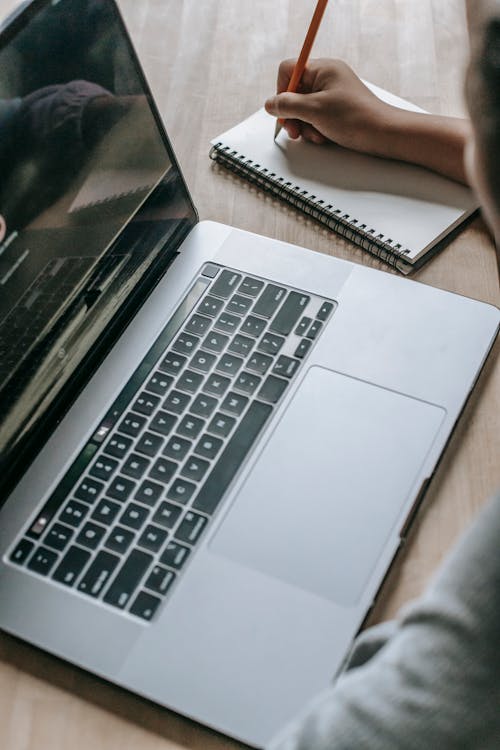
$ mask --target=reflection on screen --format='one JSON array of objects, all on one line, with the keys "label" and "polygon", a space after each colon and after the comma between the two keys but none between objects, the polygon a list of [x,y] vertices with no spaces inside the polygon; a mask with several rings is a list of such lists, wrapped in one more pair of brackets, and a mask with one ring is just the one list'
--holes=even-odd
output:
[{"label": "reflection on screen", "polygon": [[5,31],[0,41],[0,468],[17,442],[42,416],[119,307],[153,263],[168,254],[168,241],[194,220],[192,207],[181,177],[156,122],[151,103],[112,0],[37,0],[29,11]]}]

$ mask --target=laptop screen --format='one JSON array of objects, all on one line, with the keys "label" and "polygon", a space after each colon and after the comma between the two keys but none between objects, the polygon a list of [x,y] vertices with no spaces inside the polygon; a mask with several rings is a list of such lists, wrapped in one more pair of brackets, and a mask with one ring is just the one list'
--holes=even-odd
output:
[{"label": "laptop screen", "polygon": [[113,0],[36,0],[4,27],[0,35],[0,477],[20,448],[53,413],[53,406],[68,392],[81,368],[120,312],[137,304],[175,255],[176,249],[196,220],[193,206]]}]

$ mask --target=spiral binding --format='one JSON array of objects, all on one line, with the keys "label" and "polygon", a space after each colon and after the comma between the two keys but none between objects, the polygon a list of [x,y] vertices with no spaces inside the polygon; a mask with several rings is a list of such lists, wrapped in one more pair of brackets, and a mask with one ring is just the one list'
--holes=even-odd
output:
[{"label": "spiral binding", "polygon": [[272,172],[219,142],[212,146],[209,154],[210,158],[269,193],[285,201],[383,261],[405,274],[414,269],[406,257],[411,251],[381,234],[376,235],[375,230],[328,204],[322,200]]}]

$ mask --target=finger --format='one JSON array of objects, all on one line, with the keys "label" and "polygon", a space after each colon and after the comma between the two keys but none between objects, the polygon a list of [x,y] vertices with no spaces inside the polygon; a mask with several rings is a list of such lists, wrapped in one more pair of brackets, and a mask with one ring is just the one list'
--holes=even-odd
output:
[{"label": "finger", "polygon": [[283,126],[286,131],[291,139],[295,140],[299,138],[302,134],[303,123],[298,120],[290,119],[286,119]]},{"label": "finger", "polygon": [[281,62],[279,68],[278,72],[277,85],[277,92],[278,94],[286,91],[293,72],[293,70],[297,61],[296,59],[288,59]]},{"label": "finger", "polygon": [[301,132],[302,138],[307,141],[320,145],[326,142],[327,139],[313,126],[307,123],[302,124]]},{"label": "finger", "polygon": [[316,105],[315,96],[310,94],[302,94],[285,92],[272,97],[265,102],[266,111],[273,116],[288,119],[299,119],[311,123],[311,119],[316,110]]}]

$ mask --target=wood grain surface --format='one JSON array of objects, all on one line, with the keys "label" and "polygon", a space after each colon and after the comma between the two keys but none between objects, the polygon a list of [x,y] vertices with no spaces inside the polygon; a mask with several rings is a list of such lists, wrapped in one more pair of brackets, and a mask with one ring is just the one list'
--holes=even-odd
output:
[{"label": "wood grain surface", "polygon": [[[217,168],[208,160],[209,140],[256,110],[273,91],[279,60],[298,55],[315,3],[311,0],[122,0],[121,6],[201,218],[219,221],[374,267],[385,267],[351,244]],[[221,750],[243,746],[117,688],[9,636],[0,633],[0,748],[11,750]],[[463,0],[335,0],[329,4],[312,55],[342,57],[363,77],[435,113],[465,115],[462,82],[468,47]],[[407,544],[390,572],[370,622],[392,617],[403,603],[419,594],[449,548],[496,487],[500,485],[500,369],[497,345],[469,402],[437,472]],[[477,218],[446,249],[414,276],[415,280],[499,305],[499,294],[494,247],[481,219]],[[9,0],[0,0],[2,18],[14,3]]]}]

